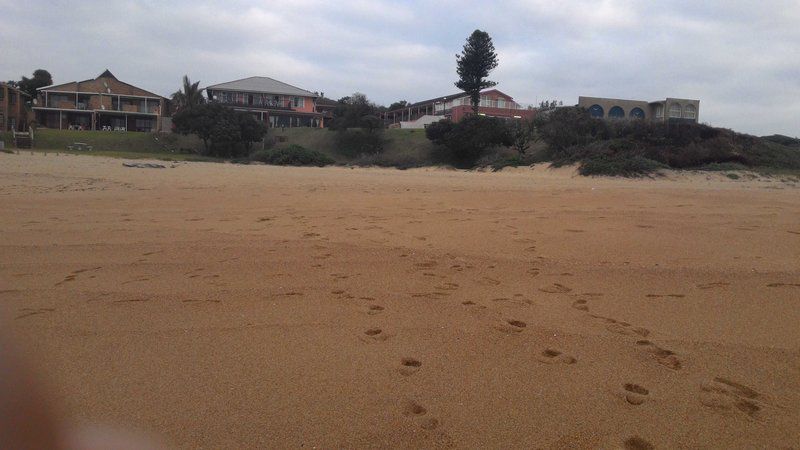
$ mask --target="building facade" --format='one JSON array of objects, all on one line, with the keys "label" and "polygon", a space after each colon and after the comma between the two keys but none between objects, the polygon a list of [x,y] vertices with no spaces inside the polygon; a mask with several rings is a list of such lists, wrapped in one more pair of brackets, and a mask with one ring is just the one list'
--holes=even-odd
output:
[{"label": "building facade", "polygon": [[209,101],[228,106],[236,110],[250,113],[258,120],[265,122],[271,127],[324,127],[324,114],[318,111],[316,107],[317,94],[267,77],[256,76],[234,81],[214,85],[205,88]]},{"label": "building facade", "polygon": [[663,122],[671,120],[691,121],[697,123],[699,119],[700,100],[668,98],[664,100],[654,101],[629,100],[580,96],[577,105],[588,110],[592,117],[614,120],[625,120],[638,119],[653,122]]},{"label": "building facade", "polygon": [[[442,119],[448,119],[457,122],[473,113],[470,97],[464,91],[453,95],[440,97],[411,104],[399,109],[385,112],[382,117],[389,126],[398,126],[402,123],[414,123],[426,116],[436,116]],[[515,102],[512,97],[496,89],[492,89],[481,92],[478,114],[506,119],[529,119],[535,116],[536,109],[524,107]],[[406,127],[415,128],[414,124]]]},{"label": "building facade", "polygon": [[166,112],[167,104],[166,98],[119,80],[107,69],[96,78],[78,82],[73,82],[38,88],[38,95],[33,109],[38,124],[44,127],[62,129],[132,131],[149,132],[162,131],[163,118]]},{"label": "building facade", "polygon": [[27,130],[29,113],[27,104],[30,100],[30,96],[26,93],[14,87],[0,81],[0,131],[17,131],[19,132]]}]

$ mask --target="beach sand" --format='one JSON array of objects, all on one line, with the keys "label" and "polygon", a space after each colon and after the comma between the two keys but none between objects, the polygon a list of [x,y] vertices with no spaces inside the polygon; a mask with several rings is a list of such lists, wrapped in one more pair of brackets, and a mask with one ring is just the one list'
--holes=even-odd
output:
[{"label": "beach sand", "polygon": [[102,423],[153,433],[177,448],[391,447],[528,448],[789,448],[800,444],[800,187],[774,178],[731,180],[719,174],[670,174],[665,178],[633,180],[576,177],[571,169],[526,168],[494,173],[425,169],[286,168],[207,163],[165,163],[166,169],[126,168],[120,160],[86,156],[0,153],[0,317],[39,369],[59,409],[76,424]]}]

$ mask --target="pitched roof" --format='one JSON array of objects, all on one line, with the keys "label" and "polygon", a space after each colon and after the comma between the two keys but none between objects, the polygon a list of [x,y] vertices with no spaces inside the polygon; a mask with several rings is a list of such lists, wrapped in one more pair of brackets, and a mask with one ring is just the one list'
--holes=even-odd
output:
[{"label": "pitched roof", "polygon": [[[166,98],[159,95],[122,81],[118,79],[107,69],[95,78],[81,81],[74,81],[37,88],[37,91],[58,90],[63,90],[72,92],[89,93],[118,93],[122,95],[130,95],[149,96],[162,98]],[[108,82],[104,81],[100,84],[101,79],[113,80],[114,83],[120,83],[114,87],[116,88],[124,86],[128,89],[123,89],[124,92],[110,92]]]},{"label": "pitched roof", "polygon": [[311,92],[268,77],[255,76],[238,80],[223,83],[206,87],[205,89],[253,92],[300,96],[319,97],[319,95]]},{"label": "pitched roof", "polygon": [[[428,104],[442,102],[446,100],[452,100],[452,99],[465,97],[470,95],[462,91],[455,94],[444,96],[426,100],[413,103],[399,109],[406,109],[420,106]],[[512,97],[496,89],[481,90],[481,94],[485,94],[494,91],[508,99],[513,101]]]}]

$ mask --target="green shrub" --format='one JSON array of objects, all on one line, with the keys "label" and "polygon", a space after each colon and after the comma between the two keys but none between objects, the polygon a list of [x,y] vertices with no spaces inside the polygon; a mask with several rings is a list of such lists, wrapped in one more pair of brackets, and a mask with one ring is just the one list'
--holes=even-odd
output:
[{"label": "green shrub", "polygon": [[445,121],[429,125],[426,131],[426,135],[436,146],[432,152],[433,158],[439,162],[451,164],[457,167],[468,168],[474,167],[480,158],[485,155],[491,148],[499,146],[509,146],[513,144],[513,139],[509,127],[502,119],[473,115],[465,118],[457,123]]},{"label": "green shrub", "polygon": [[332,158],[318,151],[307,149],[301,146],[295,145],[289,147],[257,151],[251,154],[250,159],[273,165],[306,166],[315,166],[320,167],[336,163]]},{"label": "green shrub", "polygon": [[538,115],[534,122],[538,136],[548,144],[548,156],[554,160],[574,160],[573,152],[582,146],[601,140],[609,139],[610,135],[606,122],[591,117],[588,111],[583,108],[576,107],[556,108],[542,115]]}]

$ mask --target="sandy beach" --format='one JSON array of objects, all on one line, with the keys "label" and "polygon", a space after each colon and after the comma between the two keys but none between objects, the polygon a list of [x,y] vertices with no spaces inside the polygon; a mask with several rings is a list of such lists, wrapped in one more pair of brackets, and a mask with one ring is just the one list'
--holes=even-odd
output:
[{"label": "sandy beach", "polygon": [[430,169],[290,168],[207,163],[165,163],[166,169],[127,168],[117,158],[0,153],[0,318],[39,369],[59,409],[76,424],[101,423],[154,434],[175,448],[797,448],[800,433],[800,186],[773,178],[731,180],[720,174],[670,174],[664,178],[632,180],[577,177],[571,169],[528,168],[492,173]]}]

